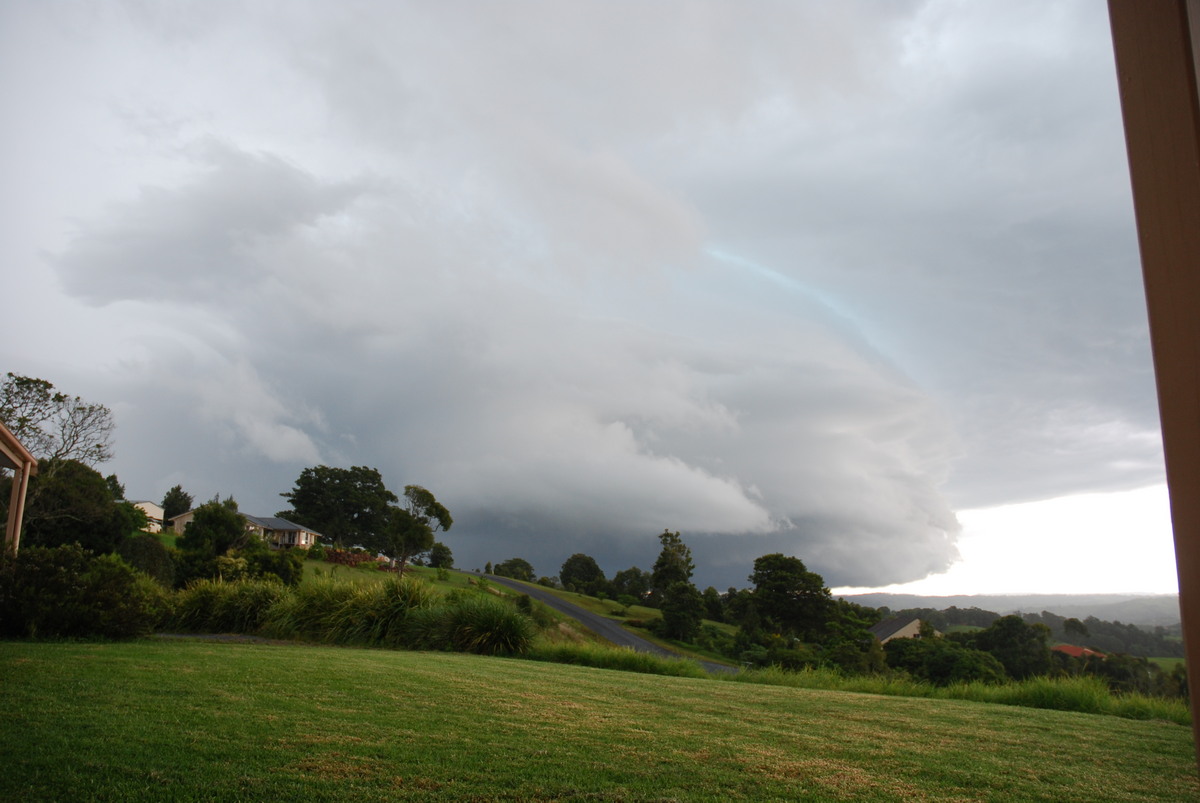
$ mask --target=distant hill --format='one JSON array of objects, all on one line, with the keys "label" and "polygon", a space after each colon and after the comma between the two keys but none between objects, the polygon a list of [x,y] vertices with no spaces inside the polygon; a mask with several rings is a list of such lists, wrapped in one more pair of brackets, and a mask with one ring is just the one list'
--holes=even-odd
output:
[{"label": "distant hill", "polygon": [[1044,610],[1066,617],[1084,618],[1091,616],[1107,621],[1114,621],[1146,627],[1177,625],[1180,621],[1178,595],[1089,594],[1081,595],[1048,594],[1038,595],[985,595],[929,596],[877,593],[843,596],[848,601],[875,608],[886,606],[893,610],[913,608],[928,608],[943,610],[952,606],[960,608],[978,608],[1002,614],[1017,613],[1039,613]]}]

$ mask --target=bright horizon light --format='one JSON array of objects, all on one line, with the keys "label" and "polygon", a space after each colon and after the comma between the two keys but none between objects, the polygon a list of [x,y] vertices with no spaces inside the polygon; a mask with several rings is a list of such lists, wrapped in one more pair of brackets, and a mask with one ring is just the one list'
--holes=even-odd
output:
[{"label": "bright horizon light", "polygon": [[948,571],[917,581],[874,588],[844,587],[832,589],[835,596],[874,593],[911,594],[929,596],[1025,594],[1085,594],[1092,593],[1175,594],[1178,589],[1167,486],[1157,485],[1131,491],[1074,495],[1042,501],[962,511],[957,514],[963,528],[958,544],[962,559]]}]

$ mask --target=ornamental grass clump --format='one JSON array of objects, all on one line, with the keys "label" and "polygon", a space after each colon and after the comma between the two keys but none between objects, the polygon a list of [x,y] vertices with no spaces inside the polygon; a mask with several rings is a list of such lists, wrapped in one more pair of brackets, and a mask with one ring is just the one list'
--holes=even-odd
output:
[{"label": "ornamental grass clump", "polygon": [[258,632],[270,611],[289,591],[277,580],[248,580],[228,581],[202,579],[194,581],[176,594],[175,614],[171,623],[172,628],[182,632],[207,633],[231,633],[252,634]]},{"label": "ornamental grass clump", "polygon": [[329,616],[327,640],[334,643],[370,646],[402,647],[410,646],[406,640],[406,620],[415,611],[427,608],[438,600],[437,593],[427,584],[417,580],[400,577],[390,577],[383,583],[353,586],[353,590]]},{"label": "ornamental grass clump", "polygon": [[490,655],[508,655],[524,653],[528,648],[533,638],[533,628],[531,620],[505,603],[493,599],[472,595],[448,599],[445,618],[444,649]]},{"label": "ornamental grass clump", "polygon": [[339,620],[343,606],[356,592],[358,586],[329,578],[320,578],[293,589],[272,606],[263,622],[262,630],[264,635],[284,639],[300,639],[332,643],[334,634],[338,631]]}]

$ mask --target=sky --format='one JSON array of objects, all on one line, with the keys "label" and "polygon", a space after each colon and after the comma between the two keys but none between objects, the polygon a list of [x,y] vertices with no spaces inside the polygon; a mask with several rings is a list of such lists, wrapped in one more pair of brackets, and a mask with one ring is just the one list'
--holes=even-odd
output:
[{"label": "sky", "polygon": [[1155,392],[1110,37],[1104,4],[1076,1],[885,2],[313,2],[0,0],[0,205],[0,248],[10,320],[0,346],[0,370],[43,378],[115,413],[115,471],[131,497],[157,500],[177,482],[199,500],[232,494],[247,513],[273,515],[305,466],[377,466],[389,487],[426,486],[452,511],[455,526],[441,537],[464,569],[521,556],[549,576],[574,552],[592,554],[607,572],[654,563],[662,530],[680,531],[694,555],[699,586],[743,587],[758,555],[795,554],[837,591],[887,587],[922,593],[1176,592]]}]

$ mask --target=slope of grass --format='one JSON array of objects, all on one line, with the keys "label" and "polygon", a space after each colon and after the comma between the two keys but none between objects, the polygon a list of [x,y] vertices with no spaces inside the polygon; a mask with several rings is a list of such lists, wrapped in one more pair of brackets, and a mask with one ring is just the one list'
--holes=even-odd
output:
[{"label": "slope of grass", "polygon": [[147,642],[115,644],[0,643],[0,753],[7,758],[0,782],[2,800],[544,800],[906,800],[1183,801],[1200,797],[1189,730],[1177,725],[952,701],[895,698],[652,676],[466,655],[231,643]]}]

